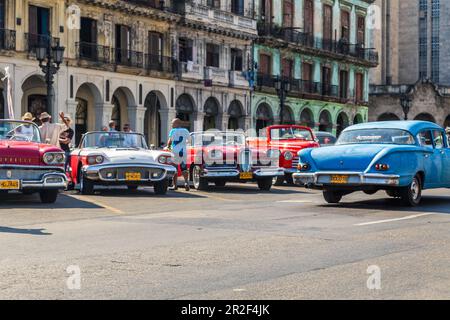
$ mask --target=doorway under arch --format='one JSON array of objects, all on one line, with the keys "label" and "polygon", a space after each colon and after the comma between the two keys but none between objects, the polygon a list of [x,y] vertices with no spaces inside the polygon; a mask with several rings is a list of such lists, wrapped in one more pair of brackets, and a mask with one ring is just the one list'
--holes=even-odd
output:
[{"label": "doorway under arch", "polygon": [[266,104],[268,103],[262,102],[258,107],[256,111],[256,131],[258,136],[260,134],[260,130],[268,126],[273,125],[274,121],[273,116],[270,105]]},{"label": "doorway under arch", "polygon": [[336,134],[337,138],[345,128],[349,126],[349,120],[347,114],[346,114],[343,112],[342,112],[338,115],[337,119]]},{"label": "doorway under arch", "polygon": [[144,119],[144,134],[149,145],[153,145],[156,147],[160,147],[162,142],[161,137],[161,117],[160,119],[161,102],[156,92],[152,91],[146,96],[144,104],[145,110],[146,108]]},{"label": "doorway under arch", "polygon": [[183,127],[191,131],[193,130],[193,123],[194,101],[192,97],[188,94],[183,93],[179,96],[176,101],[176,117],[180,119],[182,122],[182,127]]},{"label": "doorway under arch", "polygon": [[212,97],[211,97],[206,100],[204,107],[204,112],[205,114],[203,124],[203,130],[205,131],[211,129],[216,129],[217,127],[217,118],[219,113],[219,109],[220,107],[218,102],[216,98]]},{"label": "doorway under arch", "polygon": [[363,117],[362,118],[361,114],[356,114],[353,120],[353,124],[359,124],[364,122]]},{"label": "doorway under arch", "polygon": [[[114,92],[112,96],[111,103],[113,107],[111,115],[111,120],[116,121],[116,130],[121,131],[123,125],[127,123],[129,124],[128,110],[127,106],[135,106],[136,104],[133,94],[129,88],[125,87],[118,87]],[[134,130],[137,128],[131,128]]]},{"label": "doorway under arch", "polygon": [[283,123],[281,124],[291,125],[295,124],[294,114],[293,113],[292,109],[288,106],[284,106],[283,111]]},{"label": "doorway under arch", "polygon": [[47,91],[45,82],[42,76],[38,75],[32,75],[25,80],[22,85],[22,90],[23,94],[22,99],[22,113],[27,112],[31,112],[36,120],[34,120],[39,126],[40,122],[39,117],[42,112],[48,112],[47,107]]},{"label": "doorway under arch", "polygon": [[309,108],[304,108],[306,109],[303,109],[300,115],[300,124],[304,126],[306,126],[312,129],[315,127],[314,116],[312,112]]},{"label": "doorway under arch", "polygon": [[244,129],[245,125],[245,119],[243,109],[241,102],[237,100],[233,100],[230,105],[228,111],[229,118],[228,125],[228,129],[233,130]]},{"label": "doorway under arch", "polygon": [[420,113],[413,119],[416,120],[427,121],[435,123],[436,122],[434,117],[431,114],[427,113]]},{"label": "doorway under arch", "polygon": [[331,119],[331,115],[329,111],[325,110],[324,110],[320,113],[319,120],[319,131],[323,131],[332,132],[333,128],[333,124]]},{"label": "doorway under arch", "polygon": [[397,121],[401,119],[396,115],[392,113],[383,113],[378,117],[378,121]]},{"label": "doorway under arch", "polygon": [[95,84],[86,82],[79,86],[76,92],[75,97],[75,101],[77,102],[77,106],[74,117],[75,125],[75,143],[77,144],[80,142],[82,135],[89,131],[100,130],[101,127],[96,128],[95,117],[95,106],[101,103],[102,99],[100,91]]}]

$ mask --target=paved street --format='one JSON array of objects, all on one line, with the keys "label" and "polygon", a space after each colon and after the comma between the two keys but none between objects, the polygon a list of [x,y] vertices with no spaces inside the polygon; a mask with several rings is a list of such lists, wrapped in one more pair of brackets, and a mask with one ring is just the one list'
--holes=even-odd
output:
[{"label": "paved street", "polygon": [[[155,196],[150,188],[135,192],[122,189],[104,191],[93,196],[82,196],[75,192],[62,194],[55,205],[42,205],[36,196],[2,198],[0,206],[0,299],[80,299],[84,298],[103,299],[319,299],[450,298],[450,192],[446,190],[426,191],[423,207],[406,210],[380,192],[373,197],[360,193],[345,197],[341,205],[325,205],[321,193],[288,186],[274,188],[270,193],[258,191],[254,184],[229,186],[209,192],[169,192],[167,196]],[[73,264],[81,270],[81,290],[69,290],[65,282],[69,276],[65,269]],[[377,265],[381,272],[381,290],[368,290],[366,283],[368,278],[367,267]]]}]

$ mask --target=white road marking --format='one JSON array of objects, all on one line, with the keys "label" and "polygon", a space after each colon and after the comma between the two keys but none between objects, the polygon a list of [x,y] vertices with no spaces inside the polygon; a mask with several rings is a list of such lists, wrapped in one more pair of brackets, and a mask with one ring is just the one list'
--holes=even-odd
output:
[{"label": "white road marking", "polygon": [[278,203],[313,203],[313,201],[305,200],[283,200],[279,201],[275,201]]},{"label": "white road marking", "polygon": [[381,220],[369,222],[364,223],[354,224],[354,226],[364,226],[378,224],[393,222],[405,220],[413,219],[426,216],[432,215],[436,215],[438,213],[422,213],[424,214],[419,214],[407,216],[400,218],[391,219]]},{"label": "white road marking", "polygon": [[238,289],[233,289],[234,292],[241,292],[248,291],[246,289],[236,288]]}]

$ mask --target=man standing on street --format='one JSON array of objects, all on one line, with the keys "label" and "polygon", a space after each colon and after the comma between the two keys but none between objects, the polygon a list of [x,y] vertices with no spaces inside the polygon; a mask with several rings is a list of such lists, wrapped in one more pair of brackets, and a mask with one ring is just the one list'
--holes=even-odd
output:
[{"label": "man standing on street", "polygon": [[[172,129],[169,134],[169,139],[167,143],[168,148],[174,153],[175,157],[174,161],[174,165],[178,168],[179,164],[185,183],[185,190],[188,191],[190,190],[189,183],[189,173],[186,162],[187,162],[187,143],[190,135],[189,131],[181,126],[181,119],[175,118],[172,122]],[[177,174],[175,174],[173,180],[173,185],[172,190],[177,190]]]},{"label": "man standing on street", "polygon": [[66,159],[65,160],[65,170],[67,171],[70,161],[71,156],[70,155],[71,151],[70,148],[70,144],[72,141],[74,134],[74,130],[70,127],[71,123],[71,119],[67,116],[65,116],[65,121],[67,128],[66,130],[61,133],[59,142],[60,142],[61,149],[65,152]]},{"label": "man standing on street", "polygon": [[66,119],[62,111],[59,115],[63,123],[62,124],[58,123],[51,123],[51,116],[46,112],[42,112],[39,118],[42,124],[39,128],[41,133],[42,142],[46,143],[57,146],[57,147],[61,147],[60,142],[60,137],[61,133],[69,128],[70,123]]}]

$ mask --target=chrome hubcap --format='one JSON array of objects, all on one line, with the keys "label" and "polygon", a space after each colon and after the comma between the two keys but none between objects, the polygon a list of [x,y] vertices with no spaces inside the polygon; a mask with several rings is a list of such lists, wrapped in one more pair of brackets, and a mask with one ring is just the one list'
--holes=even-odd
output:
[{"label": "chrome hubcap", "polygon": [[195,188],[198,188],[200,179],[200,172],[198,167],[195,167],[193,173],[193,180]]},{"label": "chrome hubcap", "polygon": [[419,196],[420,190],[419,184],[417,180],[415,178],[412,183],[410,188],[411,190],[411,195],[413,200],[417,200]]}]

